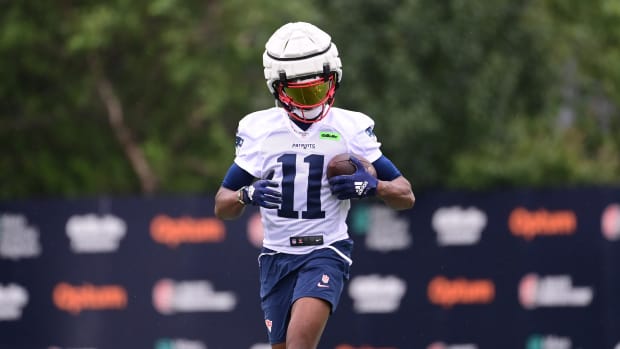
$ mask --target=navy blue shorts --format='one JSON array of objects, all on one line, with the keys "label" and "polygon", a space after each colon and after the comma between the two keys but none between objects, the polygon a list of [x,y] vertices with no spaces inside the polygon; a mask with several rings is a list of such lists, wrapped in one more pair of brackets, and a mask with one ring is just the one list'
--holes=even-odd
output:
[{"label": "navy blue shorts", "polygon": [[261,286],[260,291],[261,303],[268,332],[270,343],[273,344],[285,342],[291,306],[298,299],[302,297],[312,297],[322,299],[331,304],[331,312],[333,313],[337,307],[345,283],[349,276],[353,243],[352,239],[348,239],[335,242],[329,246],[315,250],[308,254],[300,255],[277,253],[264,247],[259,258],[260,282]]}]

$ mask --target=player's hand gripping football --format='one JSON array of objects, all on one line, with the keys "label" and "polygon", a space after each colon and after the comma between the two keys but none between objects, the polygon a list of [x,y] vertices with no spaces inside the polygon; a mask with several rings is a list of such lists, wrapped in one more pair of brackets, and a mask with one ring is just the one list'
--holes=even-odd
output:
[{"label": "player's hand gripping football", "polygon": [[279,208],[282,201],[282,195],[280,191],[272,189],[279,187],[278,182],[270,179],[274,176],[272,171],[265,179],[258,180],[251,185],[241,188],[241,199],[245,205],[250,204],[270,209]]},{"label": "player's hand gripping football", "polygon": [[351,155],[350,161],[356,166],[356,171],[350,175],[343,175],[335,176],[329,179],[330,188],[332,192],[338,199],[342,200],[375,196],[377,187],[378,180],[365,169],[363,164],[358,159]]}]

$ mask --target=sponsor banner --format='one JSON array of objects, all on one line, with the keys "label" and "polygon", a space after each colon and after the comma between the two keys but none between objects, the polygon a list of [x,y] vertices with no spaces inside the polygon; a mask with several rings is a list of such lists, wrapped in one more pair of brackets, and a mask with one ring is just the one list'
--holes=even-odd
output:
[{"label": "sponsor banner", "polygon": [[526,342],[525,349],[570,349],[574,348],[571,339],[567,337],[555,335],[543,335],[536,334],[529,336]]},{"label": "sponsor banner", "polygon": [[262,243],[264,235],[263,230],[263,226],[261,221],[261,217],[259,213],[254,213],[249,217],[247,224],[247,237],[249,242],[258,249],[262,247]]},{"label": "sponsor banner", "polygon": [[551,211],[544,209],[539,209],[532,211],[521,207],[517,207],[510,213],[508,226],[513,235],[517,236],[529,241],[539,236],[564,236],[576,234],[577,226],[577,217],[575,212],[571,210],[555,210]]},{"label": "sponsor banner", "polygon": [[224,225],[220,220],[213,218],[196,218],[184,216],[177,218],[170,217],[166,215],[158,215],[151,220],[150,233],[154,241],[172,247],[176,247],[181,244],[216,243],[223,241],[225,238],[225,229]]},{"label": "sponsor banner", "polygon": [[155,341],[154,349],[207,349],[207,345],[203,342],[198,340],[193,340],[181,338],[173,338],[175,339],[167,338],[162,338]]},{"label": "sponsor banner", "polygon": [[611,241],[616,241],[620,239],[620,204],[614,203],[607,206],[604,211],[601,220],[601,230],[605,238]]},{"label": "sponsor banner", "polygon": [[445,308],[450,308],[458,304],[467,305],[487,304],[492,303],[495,297],[495,285],[493,281],[489,279],[469,279],[463,278],[449,279],[443,276],[436,276],[428,284],[427,292],[429,301],[433,304],[441,306]]},{"label": "sponsor banner", "polygon": [[68,220],[66,226],[66,233],[70,240],[72,251],[76,253],[90,253],[113,252],[119,249],[120,240],[125,237],[127,230],[126,223],[120,218],[114,215],[108,214],[103,215],[89,214],[84,215],[72,215]]},{"label": "sponsor banner", "polygon": [[237,297],[233,292],[227,291],[216,291],[213,286],[212,282],[207,280],[177,281],[169,279],[162,279],[157,282],[153,288],[153,304],[156,310],[160,313],[166,315],[185,312],[228,312],[233,311],[237,303]]},{"label": "sponsor banner", "polygon": [[592,287],[584,286],[574,286],[570,275],[558,275],[540,276],[534,273],[529,273],[522,278],[519,284],[519,300],[522,306],[527,309],[532,309],[540,307],[584,307],[590,305],[593,299],[594,291]]},{"label": "sponsor banner", "polygon": [[434,342],[427,347],[427,349],[479,349],[478,345],[472,344],[447,344],[443,342]]},{"label": "sponsor banner", "polygon": [[486,213],[476,207],[462,208],[457,205],[452,207],[441,207],[433,214],[432,221],[432,226],[437,234],[437,242],[439,246],[462,245],[472,245],[476,244],[480,241],[482,232],[487,224],[487,218]]},{"label": "sponsor banner", "polygon": [[127,308],[128,298],[127,292],[124,287],[117,285],[94,285],[90,284],[74,285],[65,282],[61,282],[54,287],[52,297],[54,305],[59,309],[70,313],[76,315],[86,310],[118,310]]},{"label": "sponsor banner", "polygon": [[399,308],[402,297],[405,295],[407,288],[406,282],[402,279],[393,275],[383,276],[374,274],[372,275],[363,275],[357,276],[352,279],[348,288],[349,294],[353,301],[353,308],[356,313],[391,313],[396,312]]},{"label": "sponsor banner", "polygon": [[392,251],[399,251],[408,249],[412,244],[412,238],[408,220],[398,216],[396,212],[382,205],[373,205],[369,206],[361,205],[351,211],[351,218],[352,231],[365,237],[364,244],[368,250],[386,253]]},{"label": "sponsor banner", "polygon": [[[567,348],[620,349],[620,200],[620,188],[521,190],[482,193],[437,191],[417,193],[414,210],[392,211],[379,201],[354,199],[347,223],[354,243],[349,281],[345,284],[336,312],[331,316],[320,345],[328,349],[467,349],[500,348],[550,349]],[[258,257],[264,233],[258,208],[249,206],[238,220],[223,221],[213,217],[213,196],[118,198],[0,202],[0,348],[108,349],[129,348],[180,349],[222,348],[267,349],[270,324],[260,309]],[[331,283],[327,271],[319,284]]]},{"label": "sponsor banner", "polygon": [[398,348],[390,346],[375,346],[367,345],[357,346],[346,344],[341,344],[337,346],[336,345],[335,349],[398,349]]},{"label": "sponsor banner", "polygon": [[0,212],[0,258],[3,258],[17,261],[24,258],[33,258],[38,257],[41,253],[41,246],[39,240],[39,232],[38,228],[29,224],[26,216],[22,214],[4,213]]},{"label": "sponsor banner", "polygon": [[0,321],[4,321],[19,320],[22,316],[23,308],[27,305],[29,298],[29,293],[25,288],[17,284],[11,283],[7,285],[0,284]]},{"label": "sponsor banner", "polygon": [[255,343],[257,344],[253,344],[249,349],[272,349],[271,345],[267,343]]}]

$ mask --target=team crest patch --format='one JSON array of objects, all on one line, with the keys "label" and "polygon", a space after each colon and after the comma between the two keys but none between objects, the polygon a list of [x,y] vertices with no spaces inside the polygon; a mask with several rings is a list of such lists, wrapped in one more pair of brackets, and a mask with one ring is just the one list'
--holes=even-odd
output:
[{"label": "team crest patch", "polygon": [[320,138],[323,139],[329,140],[333,140],[337,141],[340,140],[340,134],[336,132],[321,132],[320,134]]},{"label": "team crest patch", "polygon": [[272,328],[272,321],[268,319],[265,319],[265,324],[269,332],[271,332]]},{"label": "team crest patch", "polygon": [[235,141],[235,147],[239,148],[240,147],[242,146],[244,141],[242,137],[236,136]]},{"label": "team crest patch", "polygon": [[374,133],[372,126],[368,127],[365,131],[365,132],[368,136],[372,138],[376,137],[376,135]]}]

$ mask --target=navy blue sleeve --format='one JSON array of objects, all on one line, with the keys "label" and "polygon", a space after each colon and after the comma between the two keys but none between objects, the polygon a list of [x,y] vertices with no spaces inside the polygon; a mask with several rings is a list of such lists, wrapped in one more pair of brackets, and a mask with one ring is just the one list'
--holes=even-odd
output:
[{"label": "navy blue sleeve", "polygon": [[386,181],[390,181],[400,176],[401,176],[401,172],[397,168],[384,154],[378,159],[372,163],[376,170],[378,179]]},{"label": "navy blue sleeve", "polygon": [[225,176],[222,183],[222,187],[232,190],[237,190],[244,186],[249,185],[253,182],[254,178],[252,175],[240,167],[234,162],[230,167]]}]

